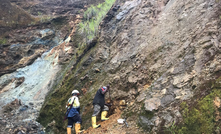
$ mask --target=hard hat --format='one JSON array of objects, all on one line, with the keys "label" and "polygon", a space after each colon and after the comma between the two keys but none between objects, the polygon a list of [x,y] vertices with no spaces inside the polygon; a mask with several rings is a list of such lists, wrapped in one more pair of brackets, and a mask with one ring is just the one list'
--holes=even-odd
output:
[{"label": "hard hat", "polygon": [[73,89],[72,94],[78,94],[79,96],[79,91],[78,90],[74,90]]}]

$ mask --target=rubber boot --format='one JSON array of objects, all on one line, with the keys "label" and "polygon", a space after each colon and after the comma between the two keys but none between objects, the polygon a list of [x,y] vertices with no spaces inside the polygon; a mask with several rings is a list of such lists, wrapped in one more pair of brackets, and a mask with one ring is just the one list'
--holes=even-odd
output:
[{"label": "rubber boot", "polygon": [[81,127],[80,123],[77,123],[76,122],[75,127],[76,134],[79,134],[84,131],[79,129],[81,128]]},{"label": "rubber boot", "polygon": [[67,130],[67,134],[71,134],[71,128],[68,127]]},{"label": "rubber boot", "polygon": [[108,120],[110,118],[106,118],[107,114],[107,111],[102,111],[101,116],[101,120],[104,121]]},{"label": "rubber boot", "polygon": [[96,125],[96,116],[93,116],[92,119],[92,126],[93,128],[97,128],[101,126],[100,124]]}]

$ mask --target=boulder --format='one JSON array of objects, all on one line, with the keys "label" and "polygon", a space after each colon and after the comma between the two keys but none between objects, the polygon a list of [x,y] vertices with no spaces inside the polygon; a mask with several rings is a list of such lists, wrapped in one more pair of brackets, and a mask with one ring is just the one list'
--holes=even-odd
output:
[{"label": "boulder", "polygon": [[161,100],[158,98],[152,98],[145,101],[145,106],[144,106],[146,111],[149,111],[158,110],[158,109],[161,105]]}]

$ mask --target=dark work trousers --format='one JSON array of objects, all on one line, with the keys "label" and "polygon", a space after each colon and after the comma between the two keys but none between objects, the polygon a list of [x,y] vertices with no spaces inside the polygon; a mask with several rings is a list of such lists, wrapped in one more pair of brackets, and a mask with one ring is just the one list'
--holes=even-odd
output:
[{"label": "dark work trousers", "polygon": [[81,125],[82,121],[82,120],[79,114],[76,114],[76,115],[72,117],[68,117],[68,126],[66,126],[72,128],[74,123],[80,123]]},{"label": "dark work trousers", "polygon": [[95,116],[96,116],[100,113],[101,109],[103,111],[108,111],[109,110],[108,106],[104,105],[104,107],[99,106],[101,105],[95,104],[94,107],[94,111],[92,117]]}]

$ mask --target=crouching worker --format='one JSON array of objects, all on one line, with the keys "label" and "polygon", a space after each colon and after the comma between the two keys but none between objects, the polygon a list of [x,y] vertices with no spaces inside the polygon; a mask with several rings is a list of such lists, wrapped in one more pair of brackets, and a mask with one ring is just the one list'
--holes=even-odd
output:
[{"label": "crouching worker", "polygon": [[82,120],[80,116],[80,105],[78,97],[79,95],[79,91],[77,90],[73,90],[72,93],[72,97],[69,98],[66,106],[68,108],[70,108],[70,110],[67,117],[68,119],[67,134],[71,134],[71,128],[73,127],[73,123],[75,123],[75,128],[76,134],[78,134],[82,132],[83,131],[80,131]]},{"label": "crouching worker", "polygon": [[94,111],[92,117],[92,126],[93,128],[97,128],[101,126],[99,123],[97,126],[96,121],[96,117],[100,112],[102,110],[101,116],[101,120],[104,121],[109,119],[110,118],[106,118],[107,112],[109,109],[105,104],[105,96],[106,92],[108,92],[110,88],[109,86],[104,86],[102,87],[97,91],[93,101],[93,105]]}]

